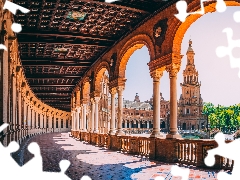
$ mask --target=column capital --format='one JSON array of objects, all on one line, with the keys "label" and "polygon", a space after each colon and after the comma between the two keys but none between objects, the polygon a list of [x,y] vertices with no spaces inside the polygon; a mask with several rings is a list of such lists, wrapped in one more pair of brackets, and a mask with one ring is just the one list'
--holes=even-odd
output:
[{"label": "column capital", "polygon": [[76,107],[77,112],[79,113],[81,108],[82,107],[77,106],[79,107]]},{"label": "column capital", "polygon": [[90,93],[90,97],[92,98],[99,97],[100,96],[100,92],[96,91],[94,91]]},{"label": "column capital", "polygon": [[154,81],[160,81],[160,79],[163,75],[164,69],[165,71],[165,66],[160,68],[159,68],[151,72],[150,73],[151,78],[152,77]]},{"label": "column capital", "polygon": [[117,88],[115,87],[113,88],[111,88],[109,92],[111,93],[109,94],[115,95],[117,92]]},{"label": "column capital", "polygon": [[100,99],[100,97],[94,97],[95,103],[98,103]]},{"label": "column capital", "polygon": [[81,99],[80,103],[81,101],[81,104],[87,104],[87,101],[89,100],[85,99]]},{"label": "column capital", "polygon": [[94,98],[90,98],[92,99],[90,100],[92,104],[95,104],[95,102]]},{"label": "column capital", "polygon": [[169,72],[169,76],[170,78],[175,77],[176,77],[178,72],[179,72],[181,65],[181,63],[172,63],[166,66],[166,71]]},{"label": "column capital", "polygon": [[118,86],[117,88],[117,92],[122,92],[125,88],[125,86]]}]

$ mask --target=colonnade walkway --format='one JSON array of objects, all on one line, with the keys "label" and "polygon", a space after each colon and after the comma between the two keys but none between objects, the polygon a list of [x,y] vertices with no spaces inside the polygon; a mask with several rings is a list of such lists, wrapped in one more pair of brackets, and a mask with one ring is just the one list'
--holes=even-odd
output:
[{"label": "colonnade walkway", "polygon": [[[167,180],[180,180],[182,177],[173,177],[171,174],[171,166],[174,164],[168,164],[150,160],[144,158],[106,149],[101,147],[97,147],[75,139],[70,137],[70,133],[66,132],[67,133],[50,133],[39,135],[37,135],[25,140],[21,145],[19,150],[13,154],[14,159],[22,166],[34,156],[28,152],[27,147],[31,142],[37,142],[40,147],[43,160],[43,171],[56,172],[60,172],[59,162],[64,159],[70,160],[71,164],[66,173],[72,180],[80,180],[83,175],[88,175],[93,180],[121,180],[119,179],[128,180],[154,180],[158,176],[163,176]],[[189,180],[217,179],[217,171],[211,170],[197,169],[193,167],[190,167],[190,173]],[[185,169],[187,166],[182,165]]]}]

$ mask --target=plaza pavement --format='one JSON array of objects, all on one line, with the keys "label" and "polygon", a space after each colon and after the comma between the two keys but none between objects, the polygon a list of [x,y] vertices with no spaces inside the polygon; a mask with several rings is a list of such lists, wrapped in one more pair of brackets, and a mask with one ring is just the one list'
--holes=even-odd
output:
[{"label": "plaza pavement", "polygon": [[[112,151],[101,147],[96,147],[85,142],[78,141],[69,136],[69,133],[51,133],[34,136],[22,143],[20,149],[12,155],[19,164],[23,164],[29,161],[34,156],[28,152],[27,145],[33,142],[37,142],[41,149],[41,154],[43,158],[43,170],[51,172],[60,172],[59,162],[64,159],[70,160],[71,164],[66,173],[72,180],[80,180],[83,175],[88,175],[94,180],[153,180],[156,176],[161,176],[165,177],[165,180],[180,180],[182,177],[173,177],[170,172],[172,164],[168,164],[150,160],[140,157],[121,153],[121,152]],[[197,169],[193,167],[190,167],[190,173],[189,180],[212,180],[217,179],[217,172],[211,170]],[[184,168],[187,166],[181,166]]]}]

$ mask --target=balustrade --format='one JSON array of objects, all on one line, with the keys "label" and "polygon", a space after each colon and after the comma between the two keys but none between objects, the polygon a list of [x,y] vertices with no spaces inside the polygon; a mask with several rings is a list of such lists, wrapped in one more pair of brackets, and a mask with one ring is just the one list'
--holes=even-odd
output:
[{"label": "balustrade", "polygon": [[[213,140],[200,140],[178,139],[173,140],[162,138],[153,138],[136,136],[126,135],[121,135],[121,136],[105,134],[99,134],[87,132],[80,132],[81,136],[85,136],[81,140],[100,147],[105,147],[112,150],[120,151],[123,153],[138,155],[144,157],[162,161],[168,163],[172,163],[172,162],[207,168],[204,162],[204,159],[207,155],[207,150],[218,147],[218,144]],[[212,167],[214,168],[231,170],[233,167],[234,161],[223,157],[215,156],[216,160],[216,164]],[[225,142],[231,142],[230,140]]]}]

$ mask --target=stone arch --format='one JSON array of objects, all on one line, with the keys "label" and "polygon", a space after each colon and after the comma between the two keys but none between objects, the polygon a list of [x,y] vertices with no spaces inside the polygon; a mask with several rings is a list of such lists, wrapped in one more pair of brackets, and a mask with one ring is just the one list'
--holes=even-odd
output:
[{"label": "stone arch", "polygon": [[[182,23],[177,19],[173,22],[173,26],[176,27],[174,32],[171,33],[174,34],[172,41],[172,52],[176,54],[180,54],[181,52],[181,45],[184,35],[190,26],[198,19],[203,16],[207,13],[211,13],[216,11],[216,1],[209,1],[211,2],[207,2],[207,5],[203,8],[205,8],[205,14],[201,15],[200,14],[192,15],[188,16],[185,21],[186,22]],[[199,3],[193,2],[192,3],[192,4],[198,4],[194,6],[190,6],[191,2],[188,6],[189,7],[191,7],[191,9],[189,9],[189,12],[198,11],[200,11],[201,7],[200,6],[199,1],[196,1]],[[224,1],[226,4],[226,6],[240,6],[240,2],[234,1]]]},{"label": "stone arch", "polygon": [[116,68],[119,68],[114,72],[118,73],[118,76],[116,77],[125,78],[125,72],[127,64],[128,61],[131,55],[138,49],[140,49],[145,45],[148,49],[150,57],[150,61],[154,59],[155,59],[155,51],[154,44],[152,40],[149,35],[143,34],[139,34],[135,36],[128,40],[122,48],[122,49],[119,54],[116,65]]},{"label": "stone arch", "polygon": [[101,79],[105,71],[107,71],[109,75],[110,69],[108,62],[104,61],[100,63],[96,69],[95,74],[94,82],[95,88],[94,90],[98,92],[101,92],[101,84],[100,86]]}]

